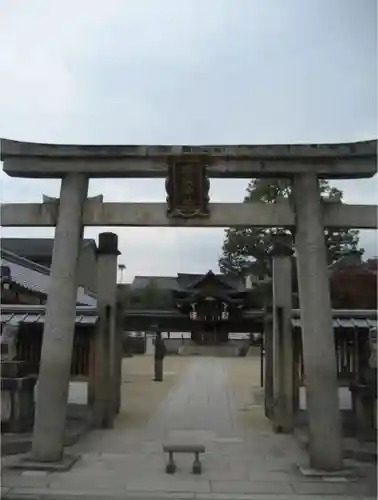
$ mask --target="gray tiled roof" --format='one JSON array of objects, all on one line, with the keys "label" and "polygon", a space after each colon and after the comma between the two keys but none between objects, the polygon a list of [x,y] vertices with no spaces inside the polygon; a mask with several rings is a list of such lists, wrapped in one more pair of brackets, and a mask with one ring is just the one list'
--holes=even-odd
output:
[{"label": "gray tiled roof", "polygon": [[[28,258],[32,260],[32,257],[51,257],[53,252],[54,238],[1,238],[1,247],[2,249],[13,253],[19,256]],[[90,244],[96,244],[95,239],[83,239],[83,246]]]},{"label": "gray tiled roof", "polygon": [[[35,263],[29,260],[14,254],[1,248],[1,265],[10,268],[11,282],[15,283],[24,288],[47,296],[50,280],[50,269],[44,266]],[[77,301],[87,305],[96,305],[96,300],[94,297],[84,293],[83,289],[79,287],[77,295]]]},{"label": "gray tiled roof", "polygon": [[[171,277],[157,276],[136,276],[130,286],[130,290],[141,290],[149,286],[154,286],[159,289],[170,290],[186,290],[191,285],[205,276],[208,273],[202,274],[178,273],[177,277],[169,276]],[[220,274],[214,274],[217,278],[229,285],[237,291],[244,291],[245,287],[243,281],[238,279]]]},{"label": "gray tiled roof", "polygon": [[[188,287],[202,278],[208,273],[203,274],[178,273],[178,280],[180,287],[184,288]],[[215,278],[217,278],[221,281],[227,284],[233,288],[238,291],[243,291],[245,287],[243,280],[222,274],[214,274]]]},{"label": "gray tiled roof", "polygon": [[130,286],[130,290],[141,290],[149,286],[154,286],[159,289],[164,289],[173,290],[178,288],[177,277],[148,276],[136,276]]}]

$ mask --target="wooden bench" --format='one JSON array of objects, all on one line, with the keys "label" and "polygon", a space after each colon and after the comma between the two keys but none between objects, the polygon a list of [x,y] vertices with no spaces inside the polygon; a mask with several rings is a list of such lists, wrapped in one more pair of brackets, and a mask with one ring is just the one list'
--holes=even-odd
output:
[{"label": "wooden bench", "polygon": [[163,451],[169,454],[168,462],[166,468],[166,473],[170,474],[174,474],[177,468],[174,459],[174,453],[194,453],[194,460],[192,468],[192,474],[201,474],[202,468],[199,456],[200,454],[205,452],[205,446],[198,444],[164,444],[163,447]]}]

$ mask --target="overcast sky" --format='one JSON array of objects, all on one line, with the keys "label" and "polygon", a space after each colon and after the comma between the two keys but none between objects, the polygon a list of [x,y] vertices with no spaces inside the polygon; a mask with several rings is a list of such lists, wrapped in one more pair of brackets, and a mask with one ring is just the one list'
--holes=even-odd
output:
[{"label": "overcast sky", "polygon": [[[356,141],[377,138],[377,2],[373,0],[182,0],[64,0],[0,0],[0,136],[18,140],[60,143],[115,144],[237,144]],[[122,263],[127,266],[127,281],[135,275],[172,275],[178,272],[205,272],[211,268],[216,270],[223,237],[221,229],[118,228]],[[103,194],[106,201],[165,201],[164,180],[97,180],[90,183],[90,195]],[[42,193],[58,196],[59,182],[16,179],[1,174],[3,201],[42,201]],[[378,181],[374,180],[336,182],[345,194],[345,201],[352,203],[376,203]],[[211,181],[212,201],[240,201],[243,197],[247,181]],[[54,231],[47,229],[6,229],[2,236],[52,236]],[[361,234],[361,240],[369,255],[376,254],[376,233],[367,231]],[[86,229],[85,236],[94,238],[104,228]]]}]

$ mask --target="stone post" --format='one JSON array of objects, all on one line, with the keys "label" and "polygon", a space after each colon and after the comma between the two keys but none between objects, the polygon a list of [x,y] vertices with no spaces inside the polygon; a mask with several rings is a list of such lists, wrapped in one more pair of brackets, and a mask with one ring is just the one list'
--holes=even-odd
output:
[{"label": "stone post", "polygon": [[123,313],[121,305],[117,303],[116,320],[116,339],[115,337],[116,344],[115,352],[116,354],[115,371],[114,388],[115,386],[114,405],[114,410],[116,415],[119,413],[121,406],[122,373],[123,353]]},{"label": "stone post", "polygon": [[300,395],[301,373],[301,336],[300,338],[301,332],[295,331],[293,328],[293,402],[294,420],[300,409]]},{"label": "stone post", "polygon": [[83,206],[87,195],[88,185],[88,178],[81,174],[73,173],[67,175],[62,179],[58,214],[52,260],[51,273],[41,354],[35,421],[32,448],[32,458],[37,461],[46,462],[56,462],[62,459],[65,431],[67,404],[76,313],[77,285],[77,266],[83,230],[82,223]]},{"label": "stone post", "polygon": [[274,399],[273,392],[273,336],[272,313],[272,307],[267,305],[265,306],[264,326],[264,343],[265,359],[264,390],[265,412],[265,416],[268,418],[272,418],[273,414]]},{"label": "stone post", "polygon": [[87,403],[89,407],[93,408],[94,404],[95,396],[95,387],[96,373],[95,358],[96,336],[97,330],[95,327],[94,333],[90,340],[89,350],[88,355],[88,371],[87,394]]},{"label": "stone post", "polygon": [[291,320],[292,310],[292,242],[290,236],[284,234],[275,236],[270,252],[272,259],[273,289],[273,384],[274,403],[273,420],[274,427],[277,432],[292,432],[294,427],[293,402],[293,340]]},{"label": "stone post", "polygon": [[309,173],[294,176],[293,185],[293,198],[296,216],[296,233],[295,240],[297,257],[304,365],[309,427],[309,442],[310,464],[313,468],[330,471],[342,468],[342,439],[341,418],[339,408],[337,373],[332,315],[327,258],[319,183],[316,175]]},{"label": "stone post", "polygon": [[154,364],[154,381],[159,382],[163,382],[163,360],[166,353],[166,349],[160,331],[156,331],[155,343]]},{"label": "stone post", "polygon": [[94,425],[99,428],[103,427],[108,428],[112,426],[115,414],[115,401],[116,397],[115,386],[117,370],[116,363],[120,361],[116,351],[116,341],[117,331],[116,322],[117,312],[116,307],[117,285],[117,259],[119,254],[118,247],[118,236],[113,233],[101,233],[99,237],[97,267],[97,304],[99,316],[97,327],[95,343],[95,376],[93,394],[94,416]]}]

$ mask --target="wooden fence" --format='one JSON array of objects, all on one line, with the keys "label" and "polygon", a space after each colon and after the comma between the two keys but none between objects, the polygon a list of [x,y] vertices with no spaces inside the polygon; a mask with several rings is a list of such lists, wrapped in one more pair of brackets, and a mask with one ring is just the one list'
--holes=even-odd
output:
[{"label": "wooden fence", "polygon": [[[368,329],[357,328],[353,329],[343,328],[334,330],[335,341],[337,374],[340,386],[348,386],[352,382],[363,381],[364,377],[364,370],[368,365],[369,349],[368,351],[369,333]],[[303,386],[304,377],[305,373],[303,360],[302,341],[299,329],[295,329],[295,340],[299,345],[298,351],[299,355],[300,379]]]},{"label": "wooden fence", "polygon": [[[42,341],[42,325],[21,325],[17,339],[17,359],[20,360],[30,362],[30,369],[33,374],[38,375],[39,369]],[[90,342],[92,335],[90,328],[82,327],[76,329],[74,337],[74,344],[71,368],[71,378],[87,378],[89,369],[89,360]]]}]

